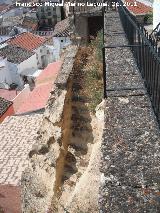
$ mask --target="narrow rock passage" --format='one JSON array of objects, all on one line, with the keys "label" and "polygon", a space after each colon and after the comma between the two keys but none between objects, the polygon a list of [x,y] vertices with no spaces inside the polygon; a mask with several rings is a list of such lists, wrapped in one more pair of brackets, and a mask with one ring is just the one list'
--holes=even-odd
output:
[{"label": "narrow rock passage", "polygon": [[[69,112],[71,121],[67,120],[67,128],[68,134],[63,137],[62,142],[64,149],[65,154],[61,155],[63,163],[61,170],[58,174],[56,179],[61,180],[61,184],[59,184],[59,190],[57,193],[57,197],[54,196],[52,209],[56,212],[68,212],[72,213],[83,212],[98,212],[98,195],[100,179],[99,165],[100,163],[100,148],[102,133],[103,125],[103,121],[99,121],[90,111],[88,107],[88,104],[91,100],[86,96],[84,91],[86,86],[84,82],[85,75],[83,68],[85,66],[86,62],[87,55],[83,55],[83,51],[80,49],[77,55],[78,60],[82,62],[74,66],[70,80],[71,82],[71,90],[68,95],[66,101],[67,104],[65,106]],[[71,110],[69,109],[71,106]]]}]

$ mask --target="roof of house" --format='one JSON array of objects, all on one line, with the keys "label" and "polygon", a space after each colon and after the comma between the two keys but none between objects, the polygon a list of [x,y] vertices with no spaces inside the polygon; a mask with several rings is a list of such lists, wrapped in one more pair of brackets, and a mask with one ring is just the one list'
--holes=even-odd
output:
[{"label": "roof of house", "polygon": [[55,26],[53,34],[54,37],[65,37],[70,35],[71,27],[71,23],[69,22],[71,22],[70,18],[67,18],[57,23]]},{"label": "roof of house", "polygon": [[0,116],[2,116],[8,109],[13,103],[12,102],[5,99],[1,97],[0,98]]},{"label": "roof of house", "polygon": [[59,71],[61,67],[62,63],[61,61],[56,61],[58,62],[54,62],[49,64],[48,65],[41,73],[36,79],[36,84],[48,82],[54,82],[52,81],[56,78]]},{"label": "roof of house", "polygon": [[10,31],[11,33],[12,27],[8,27],[4,26],[5,27],[0,26],[0,35],[5,35],[5,36],[9,35]]},{"label": "roof of house", "polygon": [[[142,3],[138,1],[136,1],[137,5],[138,6],[127,6],[128,10],[134,14],[134,15],[138,15],[145,14],[152,12],[152,7],[149,6],[144,4],[145,3]],[[135,0],[127,0],[126,2],[130,3],[130,4],[134,5]]]},{"label": "roof of house", "polygon": [[44,43],[45,43],[46,39],[46,38],[38,36],[34,34],[28,32],[24,32],[26,33],[23,33],[15,37],[8,40],[8,44],[11,44],[25,49],[29,51],[31,51],[38,48],[40,46]]},{"label": "roof of house", "polygon": [[1,123],[0,128],[0,149],[4,154],[5,155],[0,155],[1,167],[1,176],[5,177],[4,179],[0,177],[0,184],[9,184],[16,185],[20,183],[22,173],[27,166],[28,164],[28,154],[36,140],[37,132],[41,123],[43,114],[30,114],[32,115],[16,116],[12,116],[8,117]]},{"label": "roof of house", "polygon": [[34,88],[34,90],[29,92],[29,93],[24,100],[24,101],[17,111],[16,114],[22,114],[30,112],[33,112],[42,109],[44,109],[48,100],[50,93],[51,89],[52,91],[53,84],[51,83],[47,84],[43,84],[38,86]]},{"label": "roof of house", "polygon": [[5,27],[9,27],[20,26],[22,22],[23,18],[23,15],[18,15],[20,16],[16,16],[12,17],[14,16],[5,17],[3,20],[2,25]]},{"label": "roof of house", "polygon": [[0,5],[0,12],[3,12],[5,10],[10,6],[4,3],[1,4]]},{"label": "roof of house", "polygon": [[0,97],[2,97],[7,100],[12,101],[19,93],[19,91],[13,90],[4,89],[0,89]]},{"label": "roof of house", "polygon": [[33,55],[34,55],[34,53],[30,51],[25,50],[27,49],[22,49],[21,47],[17,47],[12,45],[8,45],[0,49],[0,56],[4,58],[7,58],[8,61],[12,63],[18,64],[24,61],[29,58]]},{"label": "roof of house", "polygon": [[49,36],[46,41],[45,44],[48,45],[53,45],[53,36]]},{"label": "roof of house", "polygon": [[38,24],[38,20],[32,17],[26,16],[25,16],[22,23],[22,27],[27,29],[36,30],[37,30]]},{"label": "roof of house", "polygon": [[52,90],[54,83],[54,82],[61,67],[62,63],[63,62],[58,61],[50,64],[46,67],[36,79],[36,85],[34,89],[33,90],[26,93],[21,93],[21,94],[23,97],[23,101],[16,111],[16,114],[21,114],[31,112],[42,109],[44,109],[47,103],[50,93]]}]

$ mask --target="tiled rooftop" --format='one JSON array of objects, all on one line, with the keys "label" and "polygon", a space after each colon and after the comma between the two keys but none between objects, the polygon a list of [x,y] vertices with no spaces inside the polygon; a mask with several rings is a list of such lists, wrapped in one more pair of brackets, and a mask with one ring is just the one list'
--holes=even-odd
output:
[{"label": "tiled rooftop", "polygon": [[48,100],[49,96],[53,86],[52,83],[48,83],[50,84],[43,84],[36,87],[35,87],[33,91],[29,92],[29,94],[26,94],[26,98],[24,98],[24,101],[17,111],[16,114],[21,114],[31,112],[42,109],[44,109]]},{"label": "tiled rooftop", "polygon": [[[152,12],[152,7],[150,7],[146,5],[145,4],[138,1],[135,2],[137,2],[137,6],[127,6],[128,10],[132,12],[133,14],[137,15],[146,14]],[[134,5],[135,0],[128,0],[125,2],[132,3],[130,4]]]},{"label": "tiled rooftop", "polygon": [[47,45],[53,45],[53,37],[52,36],[48,36],[48,37],[45,43]]},{"label": "tiled rooftop", "polygon": [[70,19],[68,18],[65,19],[57,23],[55,26],[53,34],[54,37],[62,37],[69,36],[69,35],[71,28]]},{"label": "tiled rooftop", "polygon": [[29,91],[26,93],[21,93],[22,96],[23,94],[23,102],[16,111],[16,114],[21,114],[31,112],[42,109],[44,109],[47,103],[49,96],[54,84],[54,82],[61,67],[62,63],[60,61],[49,64],[36,79],[36,85],[33,91]]},{"label": "tiled rooftop", "polygon": [[0,116],[2,116],[8,109],[13,103],[12,102],[5,99],[1,97],[0,98]]},{"label": "tiled rooftop", "polygon": [[7,100],[12,101],[19,93],[19,91],[14,90],[0,89],[0,97],[1,97]]},{"label": "tiled rooftop", "polygon": [[11,33],[12,27],[1,27],[0,25],[0,35],[6,35],[4,36],[9,35],[10,31]]},{"label": "tiled rooftop", "polygon": [[47,40],[43,37],[38,36],[28,32],[24,32],[26,33],[23,33],[14,38],[12,38],[7,42],[10,44],[23,48],[29,51],[31,51],[38,48],[39,47]]},{"label": "tiled rooftop", "polygon": [[27,159],[29,151],[30,151],[33,144],[35,143],[35,139],[37,135],[37,132],[41,123],[42,115],[40,114],[31,114],[33,115],[17,116],[13,116],[6,118],[2,124],[0,126],[0,175],[0,184],[11,184],[15,185],[19,184],[21,177],[21,175],[28,163]]},{"label": "tiled rooftop", "polygon": [[4,4],[0,4],[0,12],[4,11],[5,10],[9,7],[8,5],[3,3]]},{"label": "tiled rooftop", "polygon": [[22,23],[22,27],[27,29],[36,30],[37,30],[38,24],[38,20],[33,18],[34,17],[25,16]]},{"label": "tiled rooftop", "polygon": [[41,73],[36,79],[36,84],[44,83],[47,82],[52,82],[52,84],[55,79],[61,67],[62,63],[60,61],[56,61],[58,62],[54,62],[49,64],[48,65]]},{"label": "tiled rooftop", "polygon": [[24,61],[33,55],[35,54],[31,52],[26,50],[27,49],[22,49],[22,48],[11,45],[9,45],[5,46],[6,47],[0,49],[0,56],[6,58],[7,58],[8,61],[12,63],[18,64]]},{"label": "tiled rooftop", "polygon": [[17,16],[13,16],[15,17],[11,16],[5,17],[3,20],[3,24],[2,22],[3,26],[4,27],[9,27],[20,26],[22,22],[23,18],[23,16],[21,15]]}]

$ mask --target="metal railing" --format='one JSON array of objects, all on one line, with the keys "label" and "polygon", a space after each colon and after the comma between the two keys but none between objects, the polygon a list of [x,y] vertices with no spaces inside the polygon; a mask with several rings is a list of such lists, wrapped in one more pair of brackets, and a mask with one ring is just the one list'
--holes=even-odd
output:
[{"label": "metal railing", "polygon": [[103,62],[103,86],[104,90],[103,93],[104,99],[107,98],[107,92],[106,77],[106,58],[105,49],[109,48],[105,46],[105,16],[106,10],[110,9],[114,10],[118,9],[116,7],[116,0],[113,2],[109,0],[103,0],[103,3],[107,2],[107,7],[103,6],[102,10],[103,22],[103,46],[102,50]]},{"label": "metal railing", "polygon": [[160,41],[160,22],[152,32],[152,33],[149,35],[153,37],[158,41]]},{"label": "metal railing", "polygon": [[[156,40],[150,36],[143,26],[141,26],[129,12],[123,5],[121,1],[118,1],[120,5],[118,8],[118,13],[119,11],[121,21],[127,38],[128,39],[128,43],[131,49],[136,62],[143,79],[152,103],[153,108],[158,121],[160,124],[160,49]],[[107,97],[106,90],[106,76],[105,71],[106,73],[105,54],[105,49],[106,47],[103,48],[104,72],[104,95],[105,99]]]}]

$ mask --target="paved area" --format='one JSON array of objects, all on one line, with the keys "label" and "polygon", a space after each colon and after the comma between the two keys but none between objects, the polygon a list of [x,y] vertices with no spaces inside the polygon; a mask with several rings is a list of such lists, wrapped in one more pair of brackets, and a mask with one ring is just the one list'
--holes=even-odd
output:
[{"label": "paved area", "polygon": [[20,187],[16,186],[8,185],[0,185],[0,213],[21,213],[21,192]]},{"label": "paved area", "polygon": [[[158,126],[145,88],[140,74],[134,61],[134,59],[129,49],[125,48],[118,48],[114,49],[106,50],[107,78],[107,95],[105,113],[105,126],[101,151],[102,149],[101,174],[101,184],[99,201],[100,213],[139,213],[143,212],[147,213],[151,212],[158,213],[160,212],[160,189],[159,185],[160,181],[159,164],[160,143]],[[112,44],[127,44],[127,40],[123,34],[123,28],[122,28],[118,13],[114,11],[107,11],[106,18],[106,46]]]},{"label": "paved area", "polygon": [[42,116],[41,114],[30,114],[32,115],[16,116],[12,116],[6,119],[0,126],[0,184],[4,185],[9,184],[15,185],[16,186],[20,184],[21,175],[25,168],[26,168],[28,161],[27,159],[29,151],[30,151],[32,146],[35,142],[35,139],[41,122]]}]

